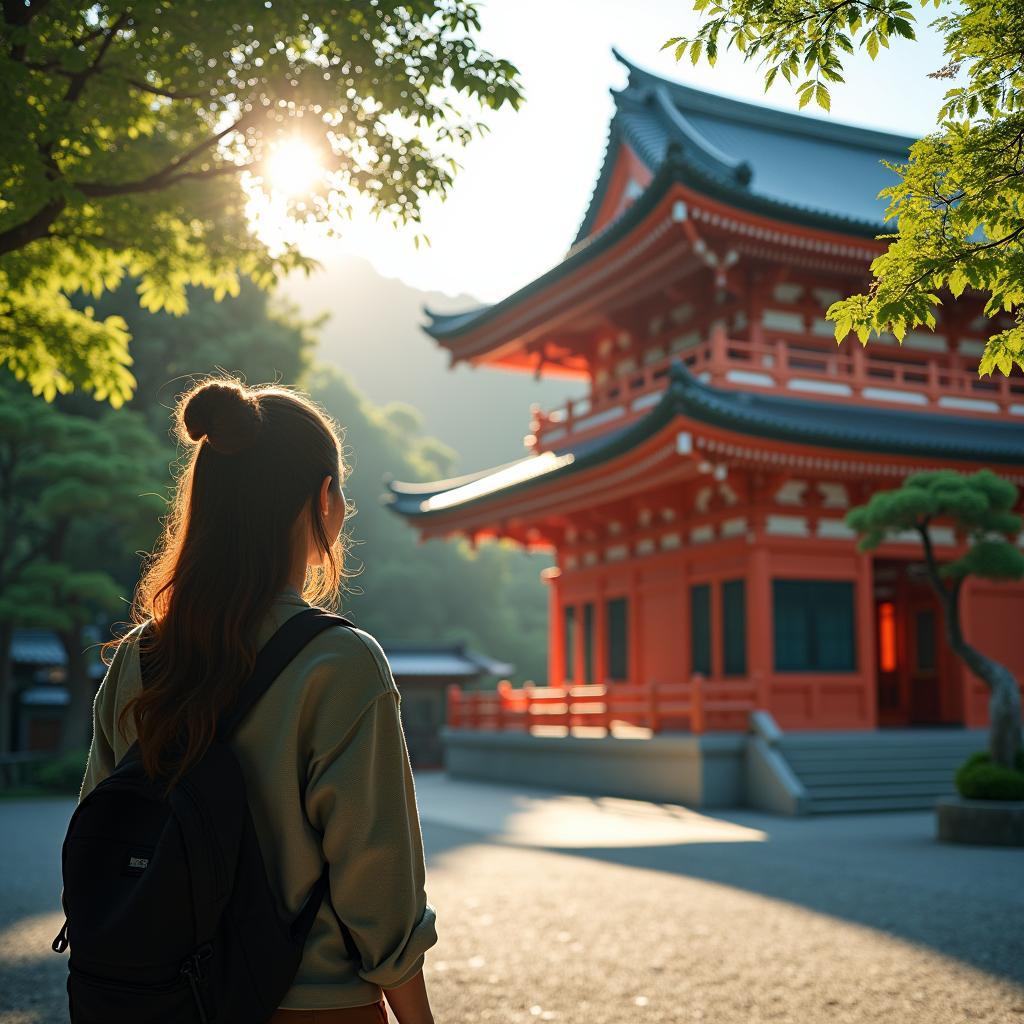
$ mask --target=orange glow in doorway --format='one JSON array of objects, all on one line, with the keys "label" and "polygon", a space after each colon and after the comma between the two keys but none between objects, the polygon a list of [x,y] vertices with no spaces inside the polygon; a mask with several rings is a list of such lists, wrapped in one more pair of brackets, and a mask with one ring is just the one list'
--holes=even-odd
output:
[{"label": "orange glow in doorway", "polygon": [[895,671],[896,666],[896,645],[894,604],[890,602],[885,602],[878,605],[878,628],[880,659],[880,671],[885,672]]}]

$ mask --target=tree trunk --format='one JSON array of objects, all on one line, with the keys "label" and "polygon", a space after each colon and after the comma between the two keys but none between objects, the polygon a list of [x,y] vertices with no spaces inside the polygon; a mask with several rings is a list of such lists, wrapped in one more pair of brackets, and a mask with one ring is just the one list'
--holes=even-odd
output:
[{"label": "tree trunk", "polygon": [[91,722],[93,702],[95,695],[88,669],[88,661],[84,652],[84,640],[80,627],[59,634],[67,655],[67,675],[66,684],[71,698],[63,722],[59,751],[63,753],[88,747],[91,740]]},{"label": "tree trunk", "polygon": [[1007,768],[1015,768],[1017,753],[1021,746],[1021,704],[1019,687],[1014,676],[1006,667],[982,654],[961,639],[957,644],[951,636],[951,643],[955,651],[967,665],[990,689],[989,711],[990,719],[989,749],[993,762]]},{"label": "tree trunk", "polygon": [[1021,707],[1020,690],[1014,675],[1004,666],[978,651],[965,640],[960,623],[959,598],[964,578],[955,578],[950,586],[944,585],[928,532],[928,522],[924,521],[917,526],[924,547],[929,583],[941,602],[947,638],[951,647],[973,673],[987,685],[990,691],[989,711],[990,715],[989,750],[993,763],[1013,770],[1016,766],[1016,758],[1022,742]]},{"label": "tree trunk", "polygon": [[11,659],[11,650],[14,628],[11,622],[0,622],[0,755],[11,751],[10,734],[12,725],[11,706],[13,674],[13,665]]}]

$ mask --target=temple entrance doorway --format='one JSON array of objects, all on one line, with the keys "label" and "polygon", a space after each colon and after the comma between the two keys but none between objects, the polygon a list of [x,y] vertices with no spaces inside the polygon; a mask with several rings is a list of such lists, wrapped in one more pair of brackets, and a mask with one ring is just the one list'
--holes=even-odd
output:
[{"label": "temple entrance doorway", "polygon": [[875,615],[878,721],[879,727],[936,726],[960,725],[963,720],[963,703],[958,662],[946,639],[941,604],[928,583],[923,563],[906,560],[876,560],[874,567],[874,611]]}]

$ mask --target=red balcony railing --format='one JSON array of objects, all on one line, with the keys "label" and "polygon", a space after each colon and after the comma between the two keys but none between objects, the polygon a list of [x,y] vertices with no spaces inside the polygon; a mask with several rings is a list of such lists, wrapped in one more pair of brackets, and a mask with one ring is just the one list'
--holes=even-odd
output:
[{"label": "red balcony railing", "polygon": [[711,339],[632,371],[595,389],[588,397],[567,402],[563,407],[545,413],[534,406],[532,428],[535,450],[544,450],[571,438],[577,441],[640,418],[664,388],[670,362],[677,359],[714,384],[733,389],[785,394],[824,401],[881,404],[908,409],[930,409],[957,415],[1004,415],[1024,409],[1024,375],[979,377],[975,368],[954,365],[950,357],[904,358],[871,354],[854,341],[842,347],[823,348],[810,336],[774,333],[770,341],[756,342],[714,334]]},{"label": "red balcony railing", "polygon": [[448,687],[447,724],[456,729],[538,732],[555,727],[571,732],[576,727],[596,727],[611,735],[616,724],[645,728],[657,733],[671,729],[699,733],[708,731],[746,729],[747,715],[757,707],[757,682],[752,680],[709,681],[698,675],[687,682],[634,684],[620,683],[561,687],[535,686],[513,687],[508,680],[500,681],[494,691],[464,690],[454,683]]}]

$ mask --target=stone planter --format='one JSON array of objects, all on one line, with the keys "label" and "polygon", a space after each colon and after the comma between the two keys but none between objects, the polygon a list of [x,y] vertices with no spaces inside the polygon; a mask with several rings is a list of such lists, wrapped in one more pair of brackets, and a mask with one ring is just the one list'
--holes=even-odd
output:
[{"label": "stone planter", "polygon": [[1024,846],[1024,801],[975,800],[958,797],[941,798],[936,804],[937,838],[943,841],[983,845]]}]

